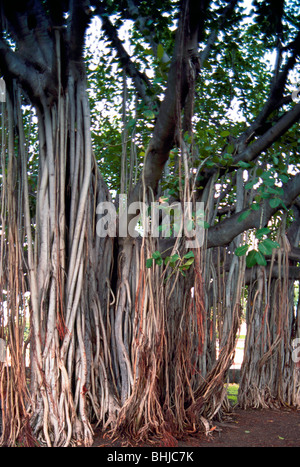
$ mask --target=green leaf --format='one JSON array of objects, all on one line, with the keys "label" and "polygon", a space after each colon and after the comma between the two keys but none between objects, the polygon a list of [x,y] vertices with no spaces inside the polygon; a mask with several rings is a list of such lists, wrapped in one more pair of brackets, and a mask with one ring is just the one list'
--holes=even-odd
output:
[{"label": "green leaf", "polygon": [[253,188],[253,186],[257,183],[257,179],[255,177],[255,179],[249,182],[245,185],[245,189],[248,190],[252,188]]},{"label": "green leaf", "polygon": [[266,181],[267,180],[269,180],[271,178],[273,181],[273,173],[270,171],[266,171],[262,173],[261,178]]},{"label": "green leaf", "polygon": [[256,263],[256,255],[257,251],[253,249],[254,250],[249,251],[246,258],[246,266],[249,268],[253,267]]},{"label": "green leaf", "polygon": [[235,252],[236,256],[242,256],[246,254],[248,250],[249,246],[249,245],[245,244],[247,245],[243,245],[237,248],[236,248]]},{"label": "green leaf", "polygon": [[159,43],[157,49],[157,57],[160,61],[161,60],[164,54],[164,49],[161,43]]},{"label": "green leaf", "polygon": [[242,161],[238,161],[237,165],[242,168],[246,169],[251,167],[251,165],[247,162]]},{"label": "green leaf", "polygon": [[143,112],[143,113],[145,117],[149,120],[151,120],[155,118],[155,115],[153,111],[148,109]]},{"label": "green leaf", "polygon": [[234,152],[235,146],[232,144],[231,144],[226,147],[226,151],[228,154],[232,154]]},{"label": "green leaf", "polygon": [[126,126],[127,129],[129,129],[133,128],[136,124],[136,119],[130,119]]},{"label": "green leaf", "polygon": [[277,196],[282,196],[284,195],[284,191],[281,187],[271,188],[273,187],[268,187],[268,192],[272,194],[275,194]]},{"label": "green leaf", "polygon": [[275,182],[274,183],[274,178],[269,178],[264,180],[264,185],[266,185],[268,187],[273,187]]},{"label": "green leaf", "polygon": [[270,249],[264,242],[264,241],[260,243],[259,242],[258,248],[260,252],[264,255],[268,255],[272,253],[272,248]]},{"label": "green leaf", "polygon": [[256,231],[255,235],[257,239],[261,239],[264,235],[266,235],[270,233],[270,229],[266,227],[265,228],[261,228]]},{"label": "green leaf", "polygon": [[189,267],[193,264],[194,260],[194,258],[190,258],[190,259],[180,266],[179,268],[185,270],[189,269]]},{"label": "green leaf", "polygon": [[194,252],[192,251],[190,251],[184,255],[183,258],[187,259],[192,258],[194,258]]},{"label": "green leaf", "polygon": [[265,245],[270,249],[279,248],[280,246],[278,242],[274,241],[269,238],[265,238],[267,239],[263,240],[264,245]]},{"label": "green leaf", "polygon": [[158,251],[156,251],[152,253],[152,258],[156,260],[157,259],[161,258],[161,253]]},{"label": "green leaf", "polygon": [[239,216],[238,221],[239,222],[240,222],[246,219],[249,215],[251,211],[249,210],[245,210],[247,211],[241,212],[243,213]]},{"label": "green leaf", "polygon": [[151,268],[152,267],[153,259],[154,258],[150,258],[146,260],[146,266],[147,268]]},{"label": "green leaf", "polygon": [[[224,158],[224,162],[226,162],[226,164],[231,164],[233,162],[233,158],[231,154],[229,153],[225,153],[223,157]],[[221,162],[222,164],[222,161]]]},{"label": "green leaf", "polygon": [[187,130],[184,135],[184,140],[187,144],[191,144],[192,142],[192,137],[188,132]]},{"label": "green leaf", "polygon": [[267,264],[267,262],[264,256],[260,251],[256,251],[256,256],[255,254],[256,262],[259,265],[266,266]]},{"label": "green leaf", "polygon": [[220,135],[222,137],[226,137],[230,135],[230,131],[226,130],[225,130],[221,132]]},{"label": "green leaf", "polygon": [[251,206],[251,210],[258,211],[260,209],[260,205],[257,203],[252,203]]},{"label": "green leaf", "polygon": [[280,174],[282,175],[279,175],[280,180],[284,183],[286,183],[290,180],[289,179],[288,175],[284,174]]},{"label": "green leaf", "polygon": [[171,256],[170,259],[170,263],[175,263],[179,258],[180,260],[180,256],[177,254],[175,254]]},{"label": "green leaf", "polygon": [[269,205],[270,203],[271,208],[276,208],[280,206],[282,202],[280,198],[273,198],[269,200]]}]

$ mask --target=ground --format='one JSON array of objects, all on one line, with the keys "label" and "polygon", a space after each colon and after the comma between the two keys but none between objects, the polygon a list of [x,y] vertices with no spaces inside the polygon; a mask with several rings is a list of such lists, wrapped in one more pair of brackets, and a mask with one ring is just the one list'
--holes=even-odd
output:
[{"label": "ground", "polygon": [[[224,422],[214,424],[215,428],[208,437],[201,435],[197,437],[192,437],[187,440],[178,442],[178,447],[231,447],[300,447],[300,410],[261,410],[257,409],[245,410],[235,409],[228,419]],[[95,438],[94,447],[114,447],[128,445],[128,440],[118,440],[113,443],[108,439],[104,439],[99,432]],[[156,444],[157,447],[166,447],[163,441]]]},{"label": "ground", "polygon": [[199,440],[198,446],[217,447],[300,447],[300,411],[268,410],[242,410],[236,409],[233,415],[231,422],[224,425],[221,424],[216,427],[223,431],[216,432],[209,440]]}]

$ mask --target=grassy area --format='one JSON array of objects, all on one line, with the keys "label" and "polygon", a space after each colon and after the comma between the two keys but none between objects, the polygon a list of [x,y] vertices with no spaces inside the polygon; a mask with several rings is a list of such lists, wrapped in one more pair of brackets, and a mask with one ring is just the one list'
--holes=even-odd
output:
[{"label": "grassy area", "polygon": [[237,400],[238,394],[239,384],[233,383],[235,384],[228,384],[227,388],[227,392],[228,398],[230,402],[233,406],[237,404]]}]

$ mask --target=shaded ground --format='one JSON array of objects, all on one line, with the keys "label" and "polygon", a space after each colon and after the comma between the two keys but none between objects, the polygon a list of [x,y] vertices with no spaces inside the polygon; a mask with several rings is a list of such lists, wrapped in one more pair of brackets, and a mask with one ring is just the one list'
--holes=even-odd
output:
[{"label": "shaded ground", "polygon": [[[216,423],[214,429],[209,437],[200,436],[196,437],[192,437],[185,441],[178,441],[178,447],[239,447],[300,447],[300,410],[245,410],[236,409],[230,418],[230,420],[223,423]],[[98,434],[95,438],[94,447],[114,447],[126,445],[126,440],[119,440],[113,443]],[[158,447],[166,447],[165,443],[162,442],[155,445]]]},{"label": "shaded ground", "polygon": [[300,411],[268,410],[236,410],[232,418],[232,422],[222,425],[217,426],[223,430],[218,432],[208,441],[200,441],[198,445],[200,446],[215,447],[219,446],[230,447],[300,447]]}]

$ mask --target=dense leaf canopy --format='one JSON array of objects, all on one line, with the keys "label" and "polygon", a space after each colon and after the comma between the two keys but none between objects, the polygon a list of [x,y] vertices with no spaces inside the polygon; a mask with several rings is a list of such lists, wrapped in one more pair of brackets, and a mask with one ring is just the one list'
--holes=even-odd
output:
[{"label": "dense leaf canopy", "polygon": [[[283,186],[299,169],[299,125],[296,117],[281,131],[280,124],[296,106],[291,97],[298,85],[299,75],[299,12],[296,2],[239,2],[227,16],[222,17],[227,2],[212,2],[199,41],[201,67],[195,90],[194,112],[191,126],[183,116],[182,127],[184,139],[190,150],[189,166],[192,174],[197,173],[197,188],[200,193],[214,173],[218,179],[219,215],[216,222],[234,210],[236,191],[235,172],[239,168],[244,170],[244,181],[249,194],[243,221],[251,211],[258,211],[263,200],[271,198],[270,207],[280,216],[287,208],[283,200]],[[121,192],[121,155],[125,150],[128,177],[127,188],[131,188],[132,176],[137,179],[142,170],[145,154],[165,92],[173,49],[179,4],[175,2],[159,2],[155,5],[144,2],[128,2],[115,4],[111,1],[108,12],[100,7],[100,19],[93,21],[89,31],[95,43],[87,47],[87,65],[92,106],[94,148],[103,173],[112,191]],[[175,199],[179,196],[180,184],[178,169],[178,146],[175,144],[169,155],[169,159],[160,183],[160,192]],[[142,87],[137,89],[136,73],[141,77]],[[134,172],[129,165],[134,156]],[[246,156],[246,147],[250,153],[253,144],[253,153]],[[289,218],[294,216],[290,209]]]}]

